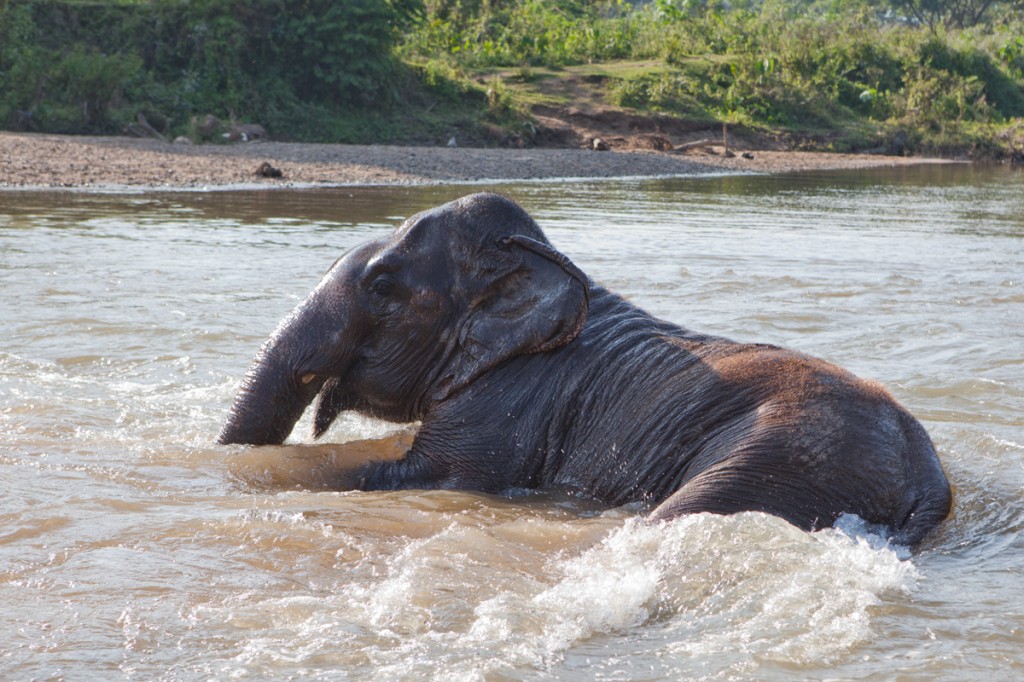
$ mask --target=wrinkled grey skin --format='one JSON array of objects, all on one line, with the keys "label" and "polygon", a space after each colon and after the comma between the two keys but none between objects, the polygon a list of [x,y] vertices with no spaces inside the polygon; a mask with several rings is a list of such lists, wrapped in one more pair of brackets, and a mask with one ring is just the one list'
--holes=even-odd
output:
[{"label": "wrinkled grey skin", "polygon": [[411,217],[391,236],[362,245],[337,261],[314,291],[279,326],[256,357],[219,438],[221,443],[281,444],[308,405],[317,398],[314,432],[319,437],[342,411],[351,410],[398,423],[422,422],[410,450],[399,461],[368,463],[341,476],[341,487],[360,489],[441,488],[499,492],[513,488],[554,488],[576,491],[615,506],[640,500],[650,506],[653,520],[702,511],[725,514],[754,509],[775,514],[806,530],[829,526],[844,512],[888,527],[895,541],[913,545],[949,514],[951,491],[931,442],[921,425],[882,388],[821,360],[768,345],[739,343],[691,331],[655,318],[594,283],[551,246],[536,223],[516,204],[497,195],[476,194]]}]

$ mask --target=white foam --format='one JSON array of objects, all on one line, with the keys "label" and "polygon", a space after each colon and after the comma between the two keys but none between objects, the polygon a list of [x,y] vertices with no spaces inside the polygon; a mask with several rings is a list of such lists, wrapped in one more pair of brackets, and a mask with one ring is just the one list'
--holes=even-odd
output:
[{"label": "white foam", "polygon": [[[438,523],[423,536],[365,536],[356,528],[341,529],[288,511],[258,511],[234,517],[248,527],[245,542],[276,549],[285,537],[313,548],[319,544],[337,582],[301,585],[302,571],[290,571],[298,581],[288,595],[276,589],[249,591],[197,611],[207,632],[221,622],[241,646],[222,672],[272,675],[275,669],[344,665],[356,676],[383,679],[481,679],[515,671],[559,675],[592,651],[618,651],[627,671],[631,654],[669,675],[672,671],[722,668],[756,670],[769,661],[787,667],[841,660],[871,637],[874,608],[915,588],[917,569],[880,537],[832,529],[809,535],[777,518],[761,514],[688,516],[666,524],[648,524],[636,517],[623,523],[607,518],[526,522],[516,517],[504,522],[493,508],[475,512],[429,511]],[[562,533],[564,546],[537,541],[537,533]],[[341,545],[355,548],[354,558],[338,558]]]},{"label": "white foam", "polygon": [[908,590],[917,576],[914,567],[888,548],[880,549],[863,537],[853,538],[832,530],[810,536],[777,519],[760,515],[725,517],[705,515],[688,517],[664,526],[631,521],[593,548],[553,566],[556,581],[530,597],[506,592],[480,604],[467,638],[483,641],[519,642],[508,650],[519,663],[551,662],[562,652],[595,635],[621,635],[656,622],[673,634],[664,648],[669,652],[691,656],[708,656],[740,650],[752,656],[795,662],[818,660],[843,653],[870,634],[869,610],[888,592]]}]

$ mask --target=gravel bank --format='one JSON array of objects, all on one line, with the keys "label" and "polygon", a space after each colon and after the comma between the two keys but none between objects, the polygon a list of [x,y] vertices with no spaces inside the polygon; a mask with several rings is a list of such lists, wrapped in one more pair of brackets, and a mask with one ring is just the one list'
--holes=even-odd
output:
[{"label": "gravel bank", "polygon": [[[940,161],[916,158],[800,152],[753,151],[753,158],[731,157],[703,150],[683,154],[641,150],[599,152],[581,149],[497,149],[350,145],[260,142],[219,145],[171,144],[157,140],[120,137],[81,137],[0,132],[0,188],[32,187],[101,188],[131,187],[176,188],[357,184],[401,184],[490,180],[598,177],[663,176],[742,171],[769,173],[910,165]],[[255,170],[265,162],[282,173],[280,178],[259,177]]]}]

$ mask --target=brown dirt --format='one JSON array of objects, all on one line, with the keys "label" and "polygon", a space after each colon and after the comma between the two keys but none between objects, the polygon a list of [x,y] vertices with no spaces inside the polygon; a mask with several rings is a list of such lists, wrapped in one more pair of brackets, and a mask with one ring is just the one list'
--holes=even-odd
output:
[{"label": "brown dirt", "polygon": [[[72,187],[85,188],[148,187],[152,188],[361,184],[401,184],[462,181],[572,177],[614,177],[688,175],[719,171],[782,172],[909,165],[933,161],[914,158],[755,150],[746,159],[740,153],[726,158],[719,144],[701,145],[684,153],[655,150],[687,141],[682,132],[662,127],[649,132],[619,114],[564,111],[547,123],[566,126],[584,144],[594,137],[607,137],[611,152],[577,148],[482,149],[478,148],[371,146],[266,142],[206,145],[175,144],[153,139],[65,136],[0,132],[0,187]],[[281,178],[269,177],[265,163],[281,172]]]},{"label": "brown dirt", "polygon": [[[531,107],[531,114],[539,127],[538,136],[543,143],[551,146],[590,147],[594,139],[600,139],[612,149],[622,151],[645,149],[669,152],[673,146],[720,134],[705,122],[698,122],[660,114],[642,113],[609,105],[605,101],[605,76],[576,74],[538,79],[533,86],[547,104],[539,103]],[[755,148],[765,148],[763,140],[759,140]]]}]

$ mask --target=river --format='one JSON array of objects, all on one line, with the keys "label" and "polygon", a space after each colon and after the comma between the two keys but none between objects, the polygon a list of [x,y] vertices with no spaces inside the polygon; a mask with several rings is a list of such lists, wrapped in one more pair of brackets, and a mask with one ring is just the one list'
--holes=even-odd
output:
[{"label": "river", "polygon": [[[660,316],[705,332],[797,348],[884,383],[929,429],[956,492],[955,513],[913,554],[851,525],[808,534],[766,515],[692,516],[658,527],[639,523],[635,509],[605,509],[559,494],[500,497],[454,492],[338,493],[302,483],[305,463],[330,454],[333,446],[311,443],[307,416],[285,446],[255,451],[213,444],[236,389],[258,345],[345,249],[391,230],[403,217],[477,189],[469,186],[121,193],[16,191],[0,195],[0,679],[279,680],[559,680],[1021,679],[1024,664],[1024,175],[1000,167],[926,166],[903,169],[795,175],[524,183],[487,186],[516,198],[536,217],[554,244],[594,278]],[[326,435],[327,443],[386,435],[394,426],[346,416]]]}]

